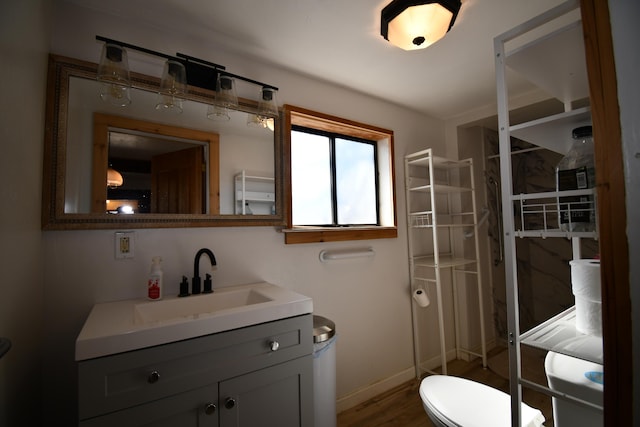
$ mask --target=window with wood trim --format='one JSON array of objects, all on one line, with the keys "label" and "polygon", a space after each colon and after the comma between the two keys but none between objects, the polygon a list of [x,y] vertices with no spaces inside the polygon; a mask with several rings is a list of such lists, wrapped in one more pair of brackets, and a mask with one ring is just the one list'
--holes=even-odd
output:
[{"label": "window with wood trim", "polygon": [[287,170],[288,226],[284,231],[286,243],[309,243],[314,242],[356,240],[397,237],[394,185],[393,146],[393,132],[388,130],[292,106],[284,105],[285,151],[288,155]]}]

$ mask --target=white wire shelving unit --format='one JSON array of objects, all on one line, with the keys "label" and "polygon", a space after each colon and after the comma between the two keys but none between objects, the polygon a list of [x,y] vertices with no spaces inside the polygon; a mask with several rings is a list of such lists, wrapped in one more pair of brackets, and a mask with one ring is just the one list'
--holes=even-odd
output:
[{"label": "white wire shelving unit", "polygon": [[[477,234],[478,224],[472,159],[452,160],[434,156],[431,148],[405,156],[405,178],[411,293],[421,288],[428,293],[430,289],[436,293],[435,306],[437,313],[441,374],[447,374],[447,342],[445,311],[443,293],[448,290],[452,298],[454,339],[453,347],[457,359],[464,355],[481,358],[485,367],[487,362],[484,317],[484,309]],[[473,283],[476,287],[479,319],[477,323],[480,340],[479,350],[463,344],[459,289]],[[430,310],[433,306],[421,308],[412,300],[412,311],[414,334],[414,353],[417,379],[425,373],[436,373],[426,367],[422,355],[422,346],[424,327],[420,319],[422,310]],[[466,249],[459,244],[466,238],[473,239],[472,249]],[[446,279],[444,273],[445,269],[451,272]],[[472,257],[467,252],[473,252]],[[469,331],[464,331],[467,337]]]},{"label": "white wire shelving unit", "polygon": [[[593,189],[525,194],[512,194],[511,136],[565,155],[571,145],[571,129],[590,124],[590,107],[572,108],[578,101],[588,99],[589,94],[578,0],[570,0],[496,37],[494,41],[498,106],[498,127],[500,150],[500,166],[505,272],[507,284],[507,309],[510,389],[511,401],[511,424],[515,427],[521,425],[522,386],[579,404],[591,404],[524,379],[521,374],[521,344],[552,351],[602,364],[602,338],[583,334],[575,329],[575,307],[570,308],[524,333],[520,332],[519,317],[518,274],[515,238],[571,238],[574,259],[580,258],[580,238],[598,239],[597,227],[594,231],[574,231],[572,224],[559,228],[559,213],[578,210],[592,212],[597,217],[597,201]],[[562,103],[565,108],[564,112],[522,123],[510,124],[508,78],[515,75],[524,78]],[[589,200],[575,203],[564,202],[566,197],[577,197]]]}]

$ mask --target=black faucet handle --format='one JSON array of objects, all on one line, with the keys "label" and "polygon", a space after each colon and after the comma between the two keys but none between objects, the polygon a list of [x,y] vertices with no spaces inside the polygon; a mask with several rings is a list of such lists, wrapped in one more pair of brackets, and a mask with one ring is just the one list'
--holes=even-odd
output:
[{"label": "black faucet handle", "polygon": [[206,274],[206,277],[204,281],[204,286],[203,293],[213,293],[211,276],[210,274]]},{"label": "black faucet handle", "polygon": [[179,297],[185,297],[190,295],[189,290],[189,285],[188,280],[186,276],[182,276],[182,281],[181,281],[179,289],[180,289]]}]

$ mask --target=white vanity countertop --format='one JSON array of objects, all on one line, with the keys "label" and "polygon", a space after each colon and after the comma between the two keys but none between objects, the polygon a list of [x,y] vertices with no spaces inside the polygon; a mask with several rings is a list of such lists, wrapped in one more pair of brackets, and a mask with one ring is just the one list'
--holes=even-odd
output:
[{"label": "white vanity countertop", "polygon": [[[76,341],[75,360],[80,361],[211,334],[314,312],[312,299],[282,287],[263,282],[259,283],[215,289],[213,294],[194,295],[182,298],[174,297],[166,297],[157,302],[139,299],[96,304],[92,309]],[[250,289],[270,300],[211,312],[154,321],[142,321],[136,313],[138,306],[146,304],[162,304],[183,303],[177,300],[193,299],[234,292]]]}]

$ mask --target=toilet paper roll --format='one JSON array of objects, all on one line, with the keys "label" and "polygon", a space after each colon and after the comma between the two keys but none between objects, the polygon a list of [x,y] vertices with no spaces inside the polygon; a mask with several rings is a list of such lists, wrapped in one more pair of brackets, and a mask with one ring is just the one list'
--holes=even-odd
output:
[{"label": "toilet paper roll", "polygon": [[590,301],[601,302],[600,260],[588,259],[570,260],[572,291],[574,295],[579,296]]},{"label": "toilet paper roll", "polygon": [[601,305],[600,260],[581,259],[570,261],[571,273],[572,291],[575,297],[576,317],[576,329],[581,333],[598,336],[602,336]]},{"label": "toilet paper roll", "polygon": [[423,289],[417,288],[413,293],[413,297],[417,304],[421,307],[426,307],[430,305],[430,301],[426,293]]},{"label": "toilet paper roll", "polygon": [[576,330],[584,334],[602,337],[601,302],[594,302],[577,296],[575,297],[576,317]]}]

